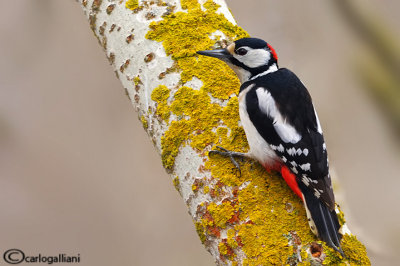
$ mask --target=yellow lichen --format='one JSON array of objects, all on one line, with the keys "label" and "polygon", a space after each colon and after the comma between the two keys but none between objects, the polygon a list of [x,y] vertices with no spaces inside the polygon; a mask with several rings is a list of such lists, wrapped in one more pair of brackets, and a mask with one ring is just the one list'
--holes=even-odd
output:
[{"label": "yellow lichen", "polygon": [[136,76],[134,79],[134,83],[136,86],[140,84],[141,82],[141,80],[139,76]]},{"label": "yellow lichen", "polygon": [[233,252],[232,247],[231,249],[225,241],[219,243],[218,248],[220,255],[223,261],[224,260],[227,258],[231,260],[237,255]]},{"label": "yellow lichen", "polygon": [[[245,253],[247,257],[245,263],[260,265],[269,265],[280,264],[293,254],[293,248],[288,246],[288,240],[284,235],[291,231],[296,231],[300,238],[306,243],[316,240],[310,231],[302,202],[293,194],[284,182],[281,177],[274,175],[268,175],[265,171],[258,163],[252,162],[241,163],[242,174],[239,178],[232,170],[232,166],[229,160],[221,158],[212,158],[207,165],[212,164],[211,171],[212,176],[221,177],[224,181],[229,180],[230,186],[239,186],[248,181],[248,185],[243,189],[238,191],[237,201],[240,212],[239,220],[249,222],[237,224],[234,227],[235,232],[240,239],[242,249]],[[288,213],[285,208],[287,202],[290,202],[293,206],[294,212]],[[226,216],[221,214],[222,220],[226,220]],[[232,231],[227,232],[233,235]],[[233,238],[228,236],[228,240]],[[212,218],[216,219],[215,214]],[[231,241],[230,244],[235,242]]]},{"label": "yellow lichen", "polygon": [[226,255],[228,250],[226,244],[222,242],[220,244],[219,242],[218,248],[221,255]]},{"label": "yellow lichen", "polygon": [[238,246],[238,244],[235,238],[236,238],[236,231],[233,229],[229,229],[227,233],[227,244],[233,249],[237,248]]},{"label": "yellow lichen", "polygon": [[196,231],[197,232],[202,243],[204,243],[206,241],[206,237],[204,229],[204,227],[201,223],[197,222],[195,223]]},{"label": "yellow lichen", "polygon": [[309,261],[308,264],[306,262],[309,256],[307,252],[307,250],[306,252],[303,248],[300,253],[301,260],[303,261],[303,264],[298,264],[300,265],[304,265],[302,266],[309,265],[310,265]]},{"label": "yellow lichen", "polygon": [[214,223],[217,227],[224,228],[227,226],[227,222],[231,219],[234,214],[235,210],[235,206],[232,206],[231,202],[223,202],[222,204],[218,205],[212,202],[208,207],[207,209],[211,215],[214,221]]},{"label": "yellow lichen", "polygon": [[178,176],[176,176],[173,180],[173,183],[175,188],[179,193],[180,191],[180,181]]},{"label": "yellow lichen", "polygon": [[156,115],[158,115],[164,120],[168,121],[170,114],[170,109],[167,103],[168,98],[170,97],[170,93],[169,89],[166,86],[162,85],[154,89],[151,95],[151,99],[156,102],[157,102],[158,106],[157,105]]},{"label": "yellow lichen", "polygon": [[344,215],[344,214],[341,210],[339,206],[337,206],[338,210],[339,210],[338,217],[339,222],[341,226],[345,224],[346,222]]},{"label": "yellow lichen", "polygon": [[324,247],[324,250],[328,257],[324,260],[324,265],[362,265],[364,266],[371,265],[369,258],[368,258],[365,246],[357,240],[356,236],[352,235],[344,235],[341,242],[343,251],[346,257],[345,259],[338,253],[323,243]]},{"label": "yellow lichen", "polygon": [[148,122],[143,114],[140,119],[141,119],[142,124],[144,128],[144,129],[148,129]]},{"label": "yellow lichen", "polygon": [[177,59],[189,57],[195,55],[196,51],[207,49],[211,48],[215,43],[215,40],[210,39],[209,35],[219,30],[232,38],[238,38],[248,36],[244,30],[228,21],[223,14],[216,14],[215,12],[208,10],[204,11],[199,8],[190,9],[188,12],[177,12],[167,16],[162,21],[154,22],[150,24],[151,31],[147,33],[146,37],[153,40],[162,41],[164,47],[167,54],[172,56],[173,59]]},{"label": "yellow lichen", "polygon": [[138,8],[139,6],[138,0],[127,0],[125,4],[125,6],[127,9],[134,10]]},{"label": "yellow lichen", "polygon": [[343,250],[350,263],[350,264],[357,265],[371,265],[369,258],[368,258],[365,246],[357,240],[356,236],[352,235],[345,235],[343,238],[342,242]]},{"label": "yellow lichen", "polygon": [[181,0],[182,9],[191,9],[200,7],[200,5],[197,0]]},{"label": "yellow lichen", "polygon": [[[305,261],[304,261],[297,263],[297,266],[311,266],[314,264],[311,264],[311,262],[307,260]],[[317,265],[319,264],[315,264],[313,265]]]},{"label": "yellow lichen", "polygon": [[[165,167],[171,171],[180,147],[190,141],[192,147],[201,150],[218,140],[212,129],[216,127],[222,117],[218,116],[217,104],[212,104],[208,93],[217,98],[226,99],[238,92],[239,82],[233,72],[223,63],[213,59],[205,58],[196,59],[193,55],[199,50],[208,49],[215,44],[215,40],[210,39],[209,35],[218,30],[233,38],[248,36],[246,32],[239,27],[231,23],[221,14],[216,14],[209,4],[209,10],[203,11],[195,0],[182,2],[188,8],[188,12],[178,12],[164,17],[162,21],[154,22],[150,24],[151,31],[146,34],[147,38],[158,41],[162,41],[166,52],[176,61],[176,67],[182,70],[181,79],[183,83],[189,81],[194,77],[201,79],[204,85],[199,92],[187,87],[181,87],[175,95],[171,107],[173,113],[177,115],[180,120],[170,122],[170,128],[162,139],[162,160]],[[170,113],[166,101],[170,95],[165,86],[160,86],[152,93],[152,99],[158,103],[157,113],[164,120],[168,120]],[[232,133],[236,134],[242,130],[235,128]],[[196,98],[201,96],[202,101]],[[225,111],[225,119],[227,115]],[[186,116],[190,116],[188,120]]]},{"label": "yellow lichen", "polygon": [[[197,56],[195,51],[216,48],[219,36],[209,37],[218,30],[222,32],[231,40],[247,36],[246,32],[231,23],[221,14],[216,13],[218,6],[210,0],[203,5],[206,10],[202,10],[196,0],[181,1],[186,12],[177,12],[164,16],[163,20],[151,23],[147,38],[161,42],[166,52],[174,61],[174,71],[179,71],[182,86],[174,88],[160,86],[154,89],[151,97],[157,104],[156,114],[167,124],[168,128],[161,140],[163,167],[172,171],[180,148],[189,145],[202,155],[215,144],[236,151],[246,151],[248,147],[243,129],[239,126],[238,99],[239,81],[231,70],[223,63],[215,59]],[[303,204],[299,198],[294,195],[280,176],[268,173],[256,162],[248,160],[241,162],[241,176],[229,159],[214,154],[205,164],[205,168],[210,171],[212,179],[216,181],[216,186],[204,188],[203,192],[210,195],[215,202],[198,205],[199,220],[195,222],[196,230],[203,244],[210,237],[220,237],[221,230],[227,230],[227,239],[219,241],[218,249],[221,255],[230,260],[235,260],[234,249],[241,249],[246,257],[242,264],[255,265],[285,265],[290,257],[296,256],[296,251],[289,245],[287,235],[294,230],[303,244],[301,254],[305,254],[306,245],[318,239],[310,232]],[[365,262],[362,244],[355,239],[348,240],[346,236],[342,243],[345,254],[352,247],[361,252],[359,256],[350,257],[352,263],[358,259]],[[195,77],[202,81],[202,87],[197,90],[184,85]],[[338,252],[330,252],[327,247],[327,261],[334,260],[338,256]],[[210,99],[225,100],[225,108]],[[192,189],[198,194],[200,184],[194,183]],[[293,207],[293,211],[289,212],[285,208],[289,202]],[[227,195],[225,188],[233,191],[233,195]]]},{"label": "yellow lichen", "polygon": [[[170,105],[166,104],[170,94],[170,90],[165,86],[159,86],[153,90],[152,99],[157,102],[156,114],[167,121],[171,113],[177,116],[179,120],[174,120],[169,124],[169,128],[161,139],[162,151],[162,159],[164,167],[171,170],[173,166],[180,147],[188,144],[195,149],[200,151],[205,149],[206,147],[215,143],[227,143],[237,139],[234,148],[242,150],[246,147],[247,143],[244,138],[244,132],[242,128],[238,126],[238,110],[237,106],[238,102],[236,96],[231,98],[226,107],[222,107],[218,104],[212,103],[210,98],[204,88],[197,90],[184,86],[176,92]],[[212,130],[223,123],[227,126],[231,126],[229,135],[218,135]],[[222,131],[217,129],[217,133]]]},{"label": "yellow lichen", "polygon": [[[183,71],[181,74],[181,78],[184,83],[191,80],[194,77],[196,77],[203,81],[203,89],[207,92],[211,93],[213,97],[224,99],[228,99],[232,95],[236,94],[238,88],[240,85],[238,80],[236,76],[232,70],[225,64],[216,59],[208,57],[201,57],[197,59],[193,57],[189,57],[187,58],[183,58],[179,61],[178,65]],[[210,72],[215,78],[210,80]]]},{"label": "yellow lichen", "polygon": [[204,8],[208,9],[210,11],[215,11],[221,6],[217,4],[211,0],[208,0],[203,4]]}]

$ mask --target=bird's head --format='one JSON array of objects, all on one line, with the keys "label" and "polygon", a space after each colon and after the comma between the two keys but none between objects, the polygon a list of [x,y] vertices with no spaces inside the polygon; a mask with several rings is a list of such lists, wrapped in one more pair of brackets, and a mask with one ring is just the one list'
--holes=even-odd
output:
[{"label": "bird's head", "polygon": [[254,38],[244,38],[237,40],[223,49],[200,51],[197,52],[198,54],[217,58],[225,62],[232,68],[239,78],[242,84],[243,83],[260,75],[266,74],[278,70],[277,57],[275,50],[266,42],[260,39]]}]

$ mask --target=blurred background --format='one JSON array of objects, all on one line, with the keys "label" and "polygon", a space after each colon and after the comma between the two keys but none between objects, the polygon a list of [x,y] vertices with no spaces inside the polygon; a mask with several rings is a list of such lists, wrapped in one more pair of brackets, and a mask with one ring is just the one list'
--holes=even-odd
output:
[{"label": "blurred background", "polygon": [[[0,254],[11,248],[19,248],[27,254],[54,255],[60,253],[71,255],[81,254],[81,265],[213,265],[212,258],[201,245],[185,205],[161,165],[160,159],[137,118],[136,114],[92,33],[80,7],[75,1],[21,0],[10,1],[1,9],[0,26]],[[399,0],[363,0],[322,2],[306,1],[227,0],[228,4],[239,24],[253,36],[265,39],[277,50],[281,67],[288,67],[300,77],[310,91],[321,120],[327,142],[333,174],[337,178],[336,188],[337,200],[345,211],[349,227],[367,246],[373,265],[395,265],[396,251],[400,250],[400,198],[398,190],[400,186],[399,142],[400,109]]]}]

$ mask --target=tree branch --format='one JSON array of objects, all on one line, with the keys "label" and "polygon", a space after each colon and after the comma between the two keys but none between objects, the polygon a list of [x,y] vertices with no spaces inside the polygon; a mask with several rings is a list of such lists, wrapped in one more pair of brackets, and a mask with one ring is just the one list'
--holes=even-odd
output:
[{"label": "tree branch", "polygon": [[[90,22],[90,26],[104,49],[110,62],[126,90],[145,128],[161,156],[163,165],[171,175],[174,184],[188,207],[201,241],[219,264],[235,265],[240,264],[262,265],[316,263],[326,259],[324,263],[331,264],[348,261],[352,264],[367,265],[369,261],[364,247],[353,235],[347,234],[342,241],[343,249],[348,258],[344,259],[336,252],[317,240],[309,229],[303,204],[288,188],[280,176],[268,174],[256,161],[247,160],[241,163],[242,175],[238,174],[229,159],[217,155],[209,157],[208,152],[216,145],[238,151],[246,151],[248,148],[244,132],[239,122],[237,98],[239,83],[233,72],[223,63],[211,58],[197,57],[195,51],[220,47],[235,39],[247,36],[246,32],[237,25],[223,0],[205,1],[187,0],[138,2],[134,0],[121,1],[81,0],[81,4]],[[319,244],[323,245],[323,253]]]}]

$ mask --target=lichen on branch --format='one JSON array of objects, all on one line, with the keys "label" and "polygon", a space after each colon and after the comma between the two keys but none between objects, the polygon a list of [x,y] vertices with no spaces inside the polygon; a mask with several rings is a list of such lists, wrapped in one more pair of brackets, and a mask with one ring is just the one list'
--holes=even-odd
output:
[{"label": "lichen on branch", "polygon": [[[162,163],[173,178],[173,183],[188,205],[201,241],[220,263],[236,265],[308,265],[315,259],[308,249],[313,242],[321,244],[326,255],[325,264],[335,265],[346,262],[352,265],[367,265],[369,261],[363,245],[353,236],[346,235],[342,241],[343,249],[348,257],[344,259],[337,253],[319,241],[310,231],[302,201],[292,193],[278,173],[269,174],[256,161],[246,160],[240,162],[241,176],[229,159],[216,155],[210,157],[207,153],[217,145],[232,150],[246,152],[248,147],[244,131],[239,122],[238,105],[238,95],[240,84],[236,76],[228,66],[216,59],[196,56],[196,51],[222,47],[234,40],[249,36],[246,32],[227,18],[229,14],[227,7],[221,7],[212,0],[150,1],[133,0],[110,2],[98,0],[82,0],[82,6],[92,9],[88,17],[92,28],[106,50],[110,61],[115,67],[118,76],[127,88],[128,93],[139,112],[139,119],[157,147],[161,146]],[[188,158],[179,158],[188,149],[199,158],[195,170],[178,171]],[[145,49],[155,43],[154,47],[164,48],[162,52],[156,49],[126,57],[118,54],[123,42],[124,49]],[[133,28],[119,24],[129,19],[141,27]],[[120,44],[111,39],[122,33]],[[151,68],[161,60],[165,64],[159,68]],[[115,14],[126,14],[127,18],[118,18]],[[176,82],[171,82],[171,76],[178,77]],[[214,0],[222,5],[224,1]],[[145,75],[154,75],[151,79]],[[140,65],[139,70],[133,68]],[[164,67],[164,71],[157,72]]]},{"label": "lichen on branch", "polygon": [[[162,117],[169,126],[162,139],[162,158],[164,166],[173,171],[174,160],[182,146],[189,145],[202,154],[216,144],[232,150],[243,151],[248,149],[244,133],[238,122],[238,102],[237,98],[239,82],[230,69],[217,59],[195,56],[195,51],[209,49],[221,43],[219,38],[210,38],[218,29],[231,39],[237,39],[248,35],[243,30],[229,22],[223,15],[215,13],[217,6],[213,5],[208,9],[202,10],[197,1],[182,1],[182,7],[188,9],[188,12],[178,12],[165,17],[162,21],[152,23],[147,38],[162,42],[166,52],[176,61],[181,77],[182,85],[194,77],[202,81],[203,86],[198,91],[183,85],[173,94],[167,94],[165,85],[153,89],[152,98],[158,104],[156,113]],[[242,164],[242,175],[238,176],[229,160],[225,158],[210,158],[205,164],[205,169],[211,171],[211,179],[205,183],[216,183],[208,193],[213,198],[211,202],[206,201],[198,206],[196,229],[203,244],[213,238],[221,238],[221,232],[225,230],[227,237],[219,240],[218,248],[221,261],[238,261],[237,256],[244,253],[243,263],[254,265],[277,265],[287,263],[291,258],[296,257],[295,261],[312,261],[312,256],[307,253],[309,242],[318,241],[309,229],[303,203],[295,197],[279,175],[270,175],[256,162],[248,161]],[[356,250],[357,257],[348,257],[348,262],[361,265],[368,261],[364,247],[353,236],[345,236],[343,243],[344,250]],[[288,244],[293,233],[301,240],[303,258],[297,258],[299,251]],[[344,259],[322,243],[328,255],[326,262],[336,263]],[[212,102],[212,98],[227,100],[227,107]],[[202,193],[198,183],[192,186],[194,193]],[[171,114],[179,119],[168,121]],[[233,196],[225,191],[234,191]],[[209,6],[213,1],[206,1]]]}]

